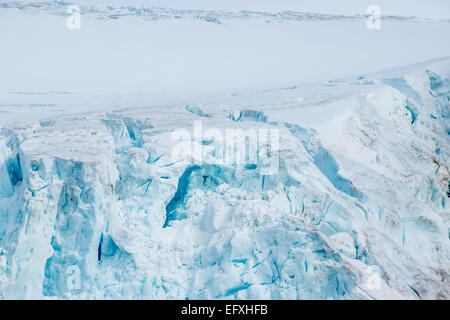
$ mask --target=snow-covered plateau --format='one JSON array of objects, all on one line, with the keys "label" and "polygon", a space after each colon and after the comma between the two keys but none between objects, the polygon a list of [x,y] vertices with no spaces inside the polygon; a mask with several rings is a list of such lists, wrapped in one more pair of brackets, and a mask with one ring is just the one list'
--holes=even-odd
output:
[{"label": "snow-covered plateau", "polygon": [[[80,32],[85,32],[90,49],[82,46],[86,38],[65,29],[64,3],[46,3],[30,7],[16,2],[0,6],[0,26],[17,24],[19,36],[26,37],[26,22],[42,27],[67,46],[70,63],[65,71],[62,67],[64,59],[45,34],[35,34],[38,40],[19,43],[0,29],[6,50],[1,52],[0,99],[0,299],[450,299],[450,167],[450,58],[435,58],[434,54],[444,56],[450,46],[441,32],[450,30],[448,22],[388,17],[381,23],[393,33],[409,24],[413,30],[427,30],[413,37],[436,41],[436,47],[410,52],[412,42],[405,41],[404,58],[391,55],[395,68],[373,54],[373,65],[364,70],[360,52],[354,52],[342,64],[315,75],[310,72],[291,79],[299,84],[284,82],[301,65],[291,66],[294,56],[267,66],[273,77],[257,73],[252,78],[262,90],[253,89],[249,75],[263,60],[246,69],[249,60],[238,61],[242,69],[227,72],[228,63],[218,67],[225,79],[208,84],[208,70],[200,67],[202,57],[191,55],[196,49],[174,35],[189,26],[208,38],[216,31],[224,48],[236,39],[242,55],[250,57],[242,29],[262,38],[268,27],[258,34],[256,26],[273,25],[272,41],[287,29],[313,23],[323,29],[362,30],[356,37],[370,42],[363,18],[307,14],[212,13],[155,9],[135,15],[137,9],[92,7]],[[193,65],[179,69],[183,60],[176,60],[172,69],[140,64],[143,53],[124,54],[127,46],[143,48],[135,41],[147,25],[162,30],[168,28],[166,36],[148,35],[160,45],[143,52],[162,50],[170,56],[175,49],[186,50]],[[240,130],[247,136],[243,143],[248,151],[254,133],[258,134],[254,162],[225,159],[230,147],[225,138],[230,130]],[[108,37],[116,23],[126,30],[116,35],[128,44],[116,45],[112,37],[96,47],[94,34]],[[186,93],[180,77],[192,75],[192,88],[218,86],[216,91]],[[387,48],[394,38],[376,40],[377,55]],[[136,73],[139,80],[110,79],[118,71],[119,77]],[[214,45],[201,44],[204,56],[214,53]],[[86,66],[76,58],[90,50],[93,60],[84,59]],[[82,67],[88,76],[79,81],[75,69]],[[354,64],[361,66],[360,73],[350,70],[345,77],[345,70]],[[16,62],[27,51],[35,67],[28,61]],[[160,82],[144,72],[151,70],[162,77]],[[340,49],[333,53],[324,44],[323,55],[340,54]],[[176,77],[169,94],[163,89]],[[326,63],[317,58],[312,70]],[[104,82],[95,87],[102,69]],[[109,56],[99,54],[116,46]],[[310,47],[317,41],[309,37],[306,42]],[[312,57],[317,53],[307,49],[305,54]],[[128,63],[116,62],[125,55]],[[129,92],[139,82],[138,92]],[[276,54],[276,49],[270,48],[268,55]],[[402,58],[409,65],[400,67]],[[143,90],[150,81],[153,88]],[[62,29],[53,28],[62,21]],[[69,79],[61,77],[67,70]],[[242,144],[230,145],[237,150]],[[136,38],[124,40],[133,33]]]}]

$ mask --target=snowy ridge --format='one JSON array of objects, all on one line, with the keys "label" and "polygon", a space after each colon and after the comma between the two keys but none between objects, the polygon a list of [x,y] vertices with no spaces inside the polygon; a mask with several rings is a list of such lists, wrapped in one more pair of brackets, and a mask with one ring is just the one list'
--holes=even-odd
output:
[{"label": "snowy ridge", "polygon": [[[203,104],[162,106],[63,116],[3,125],[0,135],[0,298],[184,298],[289,299],[349,299],[353,298],[446,299],[450,298],[449,267],[449,120],[450,82],[448,78],[448,59],[418,68],[405,69],[399,74],[388,73],[330,82],[310,88],[289,88],[252,95],[233,96]],[[170,155],[175,143],[171,135],[177,127],[193,132],[195,121],[202,121],[204,128],[278,129],[280,133],[279,171],[273,175],[263,174],[261,163],[251,166],[217,164],[209,148],[201,164],[193,164],[187,159],[173,162]],[[217,141],[200,140],[200,144],[223,148]],[[79,281],[71,281],[79,273]]]},{"label": "snowy ridge", "polygon": [[[256,20],[263,20],[267,22],[315,21],[364,20],[369,15],[356,15],[352,16],[307,12],[285,11],[274,13],[244,10],[237,12],[230,12],[218,10],[188,10],[139,6],[90,5],[80,4],[81,14],[92,16],[98,19],[117,19],[130,16],[141,17],[146,20],[154,21],[172,19],[203,20],[207,22],[220,24],[224,21],[233,19]],[[79,5],[75,2],[55,1],[30,2],[10,1],[11,2],[0,3],[0,8],[15,8],[31,12],[44,12],[50,14],[68,16],[66,11],[68,6],[74,4]],[[428,21],[433,19],[402,16],[382,15],[380,19],[392,21]]]}]

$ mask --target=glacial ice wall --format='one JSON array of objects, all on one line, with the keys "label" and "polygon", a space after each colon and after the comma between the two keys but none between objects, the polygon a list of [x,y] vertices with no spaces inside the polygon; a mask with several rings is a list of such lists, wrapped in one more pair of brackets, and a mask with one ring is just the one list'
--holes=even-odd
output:
[{"label": "glacial ice wall", "polygon": [[[76,115],[5,125],[0,132],[0,298],[213,299],[341,299],[364,298],[448,299],[450,295],[449,268],[449,114],[450,82],[445,76],[426,69],[410,74],[372,79],[360,78],[326,84],[322,89],[337,87],[333,94],[291,99],[282,92],[271,93],[271,100],[284,102],[254,106],[213,103],[200,106],[165,106]],[[170,157],[174,147],[173,133],[178,127],[193,133],[195,121],[201,121],[206,129],[279,129],[279,167],[276,174],[266,174],[262,163],[243,165],[218,164],[211,150],[224,150],[220,142],[203,139],[196,142],[209,148],[201,163],[192,163],[189,158],[174,160]],[[357,88],[354,93],[338,94],[345,87]]]}]

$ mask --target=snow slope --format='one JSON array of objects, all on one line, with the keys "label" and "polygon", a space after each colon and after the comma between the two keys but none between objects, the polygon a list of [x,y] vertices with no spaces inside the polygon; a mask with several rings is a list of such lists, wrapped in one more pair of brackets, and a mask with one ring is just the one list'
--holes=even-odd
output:
[{"label": "snow slope", "polygon": [[366,18],[362,16],[342,16],[292,12],[270,13],[198,11],[150,8],[146,11],[132,7],[109,9],[103,6],[81,6],[81,30],[66,29],[66,21],[69,16],[65,11],[67,6],[47,5],[40,9],[33,9],[23,5],[11,5],[6,8],[0,7],[0,36],[2,40],[0,54],[0,93],[46,93],[62,92],[94,94],[147,94],[154,96],[200,97],[287,87],[363,73],[368,73],[450,55],[450,43],[445,36],[450,33],[450,23],[446,20],[437,20],[402,17],[383,17],[380,30],[369,30],[366,26]]},{"label": "snow slope", "polygon": [[[59,62],[42,56],[32,58],[14,73],[7,64],[15,65],[18,58],[2,50],[1,64],[11,81],[2,72],[0,120],[0,298],[220,299],[450,299],[449,263],[449,144],[450,58],[437,59],[375,73],[371,69],[404,65],[392,54],[388,63],[381,58],[371,67],[349,61],[310,80],[315,83],[284,86],[282,75],[302,84],[322,62],[317,57],[309,75],[293,76],[302,68],[285,73],[290,62],[280,62],[272,79],[245,68],[235,72],[251,79],[263,78],[255,87],[273,88],[257,90],[243,81],[231,85],[229,73],[223,83],[215,82],[201,69],[185,92],[178,86],[176,69],[153,90],[144,79],[129,79],[129,86],[107,79],[111,68],[116,74],[125,64],[112,65],[97,58],[83,70],[95,80],[84,82],[77,77],[39,82],[46,73],[28,64],[43,58],[43,65],[51,67],[47,74],[60,75]],[[258,130],[278,133],[279,139],[258,145],[255,163],[220,162],[228,147],[224,141],[211,138],[211,132],[226,134],[227,129]],[[417,49],[402,58],[406,63],[445,54],[447,43],[437,41],[448,23],[415,21],[423,32],[416,36],[436,42],[434,48]],[[180,143],[173,135],[188,132],[188,146],[202,150],[202,161],[173,155]],[[1,17],[13,16],[52,22],[55,16],[9,8],[0,10]],[[105,23],[95,18],[90,21],[109,35]],[[240,27],[256,28],[261,22],[244,22],[239,18]],[[18,52],[20,47],[10,36],[4,43]],[[89,67],[110,65],[105,75]],[[140,25],[131,17],[132,26],[123,32],[128,35]],[[362,74],[352,77],[353,70],[343,70],[351,64]],[[268,162],[279,164],[275,171],[266,171]],[[284,30],[297,27],[291,23],[276,25]],[[184,23],[192,27],[200,23],[188,18]],[[169,95],[158,91],[166,86],[174,91]],[[37,49],[50,53],[49,42]],[[404,22],[395,22],[395,30],[401,30]],[[112,57],[124,57],[125,52],[111,53]],[[32,70],[28,78],[22,77],[26,70]],[[131,67],[127,75],[140,72]],[[434,36],[427,28],[440,30]],[[19,35],[26,37],[25,29],[19,29]],[[135,93],[128,90],[140,86]]]}]

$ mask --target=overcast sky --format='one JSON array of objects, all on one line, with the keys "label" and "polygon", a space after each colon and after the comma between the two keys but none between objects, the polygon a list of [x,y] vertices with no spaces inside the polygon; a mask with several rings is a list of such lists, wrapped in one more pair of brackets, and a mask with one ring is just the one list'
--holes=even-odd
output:
[{"label": "overcast sky", "polygon": [[324,13],[347,14],[365,13],[368,6],[374,4],[380,6],[382,14],[389,15],[415,16],[433,18],[450,18],[450,0],[72,0],[72,2],[85,3],[102,3],[118,5],[132,5],[139,4],[150,6],[166,7],[188,9],[212,9],[236,11],[245,9],[249,10],[272,11],[292,10],[297,11],[310,11]]}]

